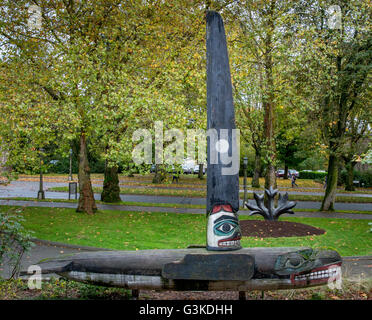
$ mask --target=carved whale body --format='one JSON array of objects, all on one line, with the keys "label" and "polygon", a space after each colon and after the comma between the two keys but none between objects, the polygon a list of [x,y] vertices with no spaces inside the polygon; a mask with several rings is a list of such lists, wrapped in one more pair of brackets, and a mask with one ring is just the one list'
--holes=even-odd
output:
[{"label": "carved whale body", "polygon": [[309,248],[245,248],[229,252],[210,251],[203,248],[158,250],[120,251],[104,251],[80,253],[68,256],[62,256],[39,263],[43,274],[55,273],[61,276],[72,280],[99,285],[119,287],[130,289],[192,290],[219,290],[235,291],[266,290],[300,288],[327,284],[340,278],[341,257],[336,251],[328,250],[316,250]]}]

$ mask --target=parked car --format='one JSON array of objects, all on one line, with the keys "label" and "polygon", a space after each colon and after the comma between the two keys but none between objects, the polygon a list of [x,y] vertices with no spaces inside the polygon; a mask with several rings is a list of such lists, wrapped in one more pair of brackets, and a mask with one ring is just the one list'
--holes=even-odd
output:
[{"label": "parked car", "polygon": [[[195,165],[194,169],[193,170],[194,174],[199,174],[199,165]],[[207,173],[206,172],[206,166],[204,163],[203,168],[203,174]]]},{"label": "parked car", "polygon": [[276,173],[276,177],[284,177],[285,170],[279,169],[281,170],[277,170]]},{"label": "parked car", "polygon": [[194,171],[194,167],[195,169],[196,164],[195,160],[189,158],[185,158],[182,164],[182,169],[184,174],[192,174]]},{"label": "parked car", "polygon": [[[288,178],[292,175],[294,174],[298,179],[299,177],[299,172],[293,169],[289,169],[288,172],[288,176],[287,176]],[[285,172],[285,170],[280,169],[276,171],[276,176],[278,177],[282,177],[283,179]]]}]

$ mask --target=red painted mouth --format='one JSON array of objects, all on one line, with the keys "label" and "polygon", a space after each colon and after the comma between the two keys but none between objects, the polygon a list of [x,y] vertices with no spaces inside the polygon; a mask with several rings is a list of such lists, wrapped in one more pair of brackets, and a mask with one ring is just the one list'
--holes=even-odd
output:
[{"label": "red painted mouth", "polygon": [[327,283],[330,281],[335,281],[341,279],[341,261],[340,263],[324,266],[311,270],[311,272],[301,272],[296,274],[292,274],[290,278],[292,284],[316,284]]}]

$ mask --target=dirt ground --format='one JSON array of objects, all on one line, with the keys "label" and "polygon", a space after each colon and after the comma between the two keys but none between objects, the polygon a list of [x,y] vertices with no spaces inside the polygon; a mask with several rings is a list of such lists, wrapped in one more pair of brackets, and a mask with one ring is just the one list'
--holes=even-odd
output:
[{"label": "dirt ground", "polygon": [[311,226],[306,224],[283,221],[254,220],[241,220],[240,225],[243,236],[258,237],[262,238],[269,237],[286,237],[301,236],[320,235],[325,233],[325,230]]}]

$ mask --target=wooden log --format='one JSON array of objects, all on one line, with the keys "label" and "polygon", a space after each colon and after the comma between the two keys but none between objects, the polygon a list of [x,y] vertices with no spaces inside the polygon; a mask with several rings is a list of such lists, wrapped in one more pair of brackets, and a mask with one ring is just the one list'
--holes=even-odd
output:
[{"label": "wooden log", "polygon": [[[43,273],[66,271],[72,270],[76,271],[115,274],[142,275],[156,275],[161,276],[164,264],[180,261],[188,254],[209,255],[245,255],[254,257],[256,271],[263,273],[273,273],[276,261],[278,256],[303,249],[294,247],[288,248],[283,247],[279,248],[258,248],[244,248],[239,250],[226,252],[210,251],[203,248],[185,249],[172,249],[128,251],[108,251],[84,252],[52,259],[39,263]],[[53,264],[55,264],[56,268],[54,271]]]},{"label": "wooden log", "polygon": [[[104,251],[79,253],[48,260],[40,263],[42,273],[55,273],[73,280],[107,286],[114,286],[132,289],[183,290],[229,290],[234,291],[271,290],[307,287],[317,285],[327,284],[328,278],[332,276],[334,271],[341,266],[341,257],[334,251],[314,251],[310,258],[297,266],[299,273],[294,269],[287,269],[287,257],[297,263],[296,255],[300,255],[305,250],[311,251],[311,248],[291,248],[245,248],[240,250],[227,252],[219,251],[209,251],[204,248],[159,250],[123,251]],[[220,262],[224,262],[226,267],[228,259],[234,262],[231,266],[224,269]],[[190,263],[196,263],[195,268],[190,267]],[[209,276],[209,271],[217,273]],[[239,279],[238,269],[242,272]],[[334,268],[328,271],[328,266]],[[198,268],[204,269],[196,272]],[[242,262],[241,267],[238,261]]]}]

